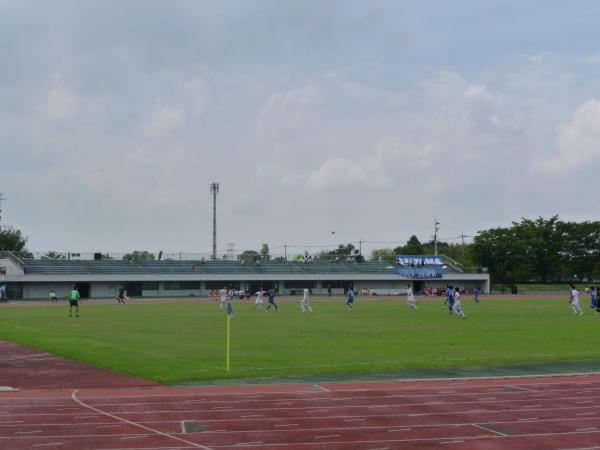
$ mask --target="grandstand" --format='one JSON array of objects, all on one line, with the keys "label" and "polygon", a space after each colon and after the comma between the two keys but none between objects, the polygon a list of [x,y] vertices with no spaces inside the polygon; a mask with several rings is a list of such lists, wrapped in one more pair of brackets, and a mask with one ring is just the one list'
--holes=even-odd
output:
[{"label": "grandstand", "polygon": [[[269,260],[250,261],[196,260],[179,261],[171,260],[149,260],[145,261],[117,260],[20,259],[6,251],[0,257],[0,284],[6,283],[14,298],[34,299],[47,298],[49,290],[54,289],[58,296],[65,296],[74,285],[78,286],[83,297],[96,298],[114,297],[121,286],[125,287],[131,297],[160,297],[207,296],[212,292],[226,286],[232,289],[254,292],[260,289],[273,289],[283,295],[294,295],[307,286],[315,295],[342,294],[351,285],[357,292],[364,289],[376,295],[395,295],[404,293],[409,282],[417,293],[426,287],[440,287],[448,283],[470,290],[476,286],[485,292],[489,291],[489,274],[467,273],[449,258],[440,257],[440,264],[423,264],[418,267],[405,267],[399,263],[381,262],[358,262],[314,260],[309,263],[301,261]],[[397,261],[406,260],[405,255]]]}]

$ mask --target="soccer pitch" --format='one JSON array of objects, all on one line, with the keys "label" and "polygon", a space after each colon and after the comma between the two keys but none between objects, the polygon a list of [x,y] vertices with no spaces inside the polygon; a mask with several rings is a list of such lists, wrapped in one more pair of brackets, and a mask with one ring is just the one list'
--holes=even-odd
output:
[{"label": "soccer pitch", "polygon": [[82,303],[80,318],[68,319],[68,306],[47,306],[8,307],[0,309],[0,339],[27,345],[75,360],[161,382],[173,382],[262,377],[301,376],[371,372],[400,372],[404,370],[554,362],[599,359],[595,343],[600,337],[600,316],[586,306],[584,316],[573,316],[566,299],[528,299],[484,300],[478,305],[468,298],[462,302],[468,319],[462,321],[442,308],[442,299],[420,301],[418,311],[408,310],[404,299],[367,300],[358,298],[352,311],[347,310],[343,300],[311,300],[315,313],[300,314],[299,302],[281,302],[279,311],[252,311],[250,302],[237,302],[231,324],[231,371],[225,371],[226,314],[218,309],[217,303],[178,303],[135,304],[135,299],[126,305]]}]

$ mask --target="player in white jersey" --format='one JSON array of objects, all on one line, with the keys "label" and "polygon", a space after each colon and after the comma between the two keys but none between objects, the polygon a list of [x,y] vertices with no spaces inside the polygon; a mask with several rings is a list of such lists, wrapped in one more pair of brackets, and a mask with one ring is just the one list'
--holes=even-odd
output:
[{"label": "player in white jersey", "polygon": [[462,309],[461,305],[459,287],[456,287],[454,292],[453,297],[454,302],[452,308],[452,312],[458,316],[459,318],[466,319],[466,317]]},{"label": "player in white jersey", "polygon": [[580,294],[578,290],[575,288],[575,285],[571,284],[570,297],[570,304],[574,315],[576,314],[583,315],[583,312],[580,306],[580,297],[579,299]]},{"label": "player in white jersey", "polygon": [[302,311],[303,314],[307,308],[310,312],[314,312],[313,311],[309,303],[309,289],[305,288],[303,292],[303,298],[300,304],[300,307]]},{"label": "player in white jersey", "polygon": [[221,311],[225,307],[227,299],[227,290],[224,288],[222,288],[219,292],[220,299],[220,303],[219,308]]},{"label": "player in white jersey", "polygon": [[264,305],[263,296],[264,294],[262,290],[260,290],[256,292],[256,298],[255,303],[252,308],[254,310],[262,310]]},{"label": "player in white jersey", "polygon": [[412,309],[418,309],[412,288],[410,284],[408,284],[407,287],[407,306],[408,306]]}]

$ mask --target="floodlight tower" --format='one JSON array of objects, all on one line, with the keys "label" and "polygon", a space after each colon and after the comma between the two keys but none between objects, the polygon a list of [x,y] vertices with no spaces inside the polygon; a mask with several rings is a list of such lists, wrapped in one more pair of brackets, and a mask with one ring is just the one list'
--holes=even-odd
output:
[{"label": "floodlight tower", "polygon": [[436,220],[438,219],[436,217],[434,220],[434,250],[435,256],[438,256],[437,245],[437,232],[439,231],[439,227],[440,223]]},{"label": "floodlight tower", "polygon": [[217,259],[216,240],[216,198],[219,191],[219,183],[213,182],[210,186],[210,190],[213,195],[213,240],[212,259],[215,260]]},{"label": "floodlight tower", "polygon": [[3,199],[4,200],[6,200],[6,197],[4,197],[3,193],[0,193],[0,231],[2,227],[1,224],[1,216],[2,210],[1,208]]}]

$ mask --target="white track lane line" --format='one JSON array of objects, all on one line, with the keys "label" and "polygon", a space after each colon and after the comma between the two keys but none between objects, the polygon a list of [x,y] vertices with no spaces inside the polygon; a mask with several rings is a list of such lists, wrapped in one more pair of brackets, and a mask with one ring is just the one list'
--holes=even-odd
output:
[{"label": "white track lane line", "polygon": [[84,407],[90,409],[94,411],[112,418],[116,420],[124,422],[151,432],[165,437],[179,441],[192,446],[196,448],[200,448],[206,450],[214,450],[209,447],[204,446],[163,432],[159,431],[138,423],[130,421],[126,419],[116,416],[87,404],[78,398],[77,397],[77,390],[74,390],[71,395],[71,397],[75,402]]},{"label": "white track lane line", "polygon": [[507,437],[508,435],[504,433],[498,431],[481,425],[474,423],[472,425],[483,430],[487,432],[492,432],[504,437]]},{"label": "white track lane line", "polygon": [[326,392],[330,392],[331,391],[317,384],[314,384],[313,386],[322,391]]}]

